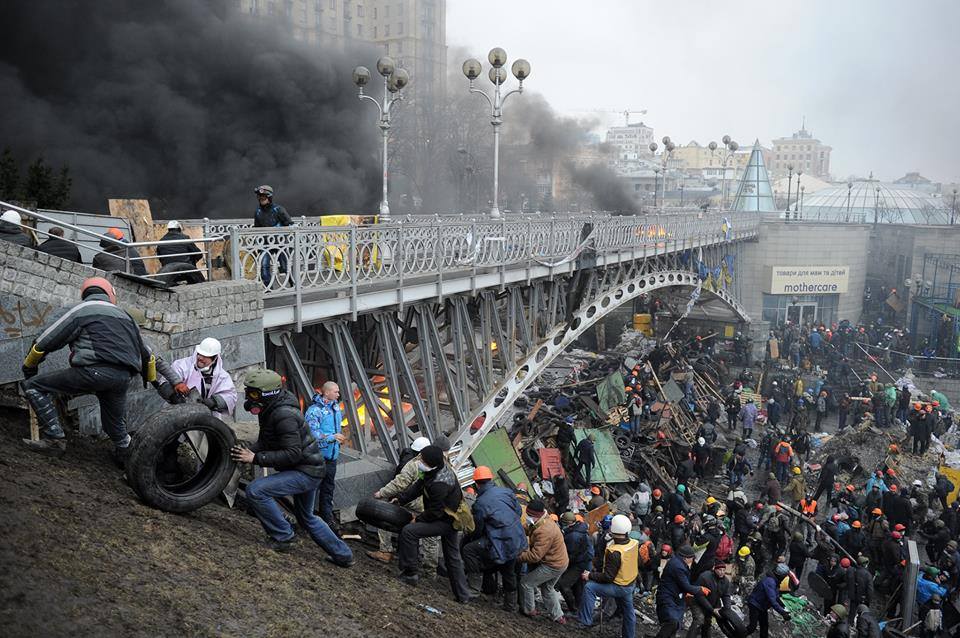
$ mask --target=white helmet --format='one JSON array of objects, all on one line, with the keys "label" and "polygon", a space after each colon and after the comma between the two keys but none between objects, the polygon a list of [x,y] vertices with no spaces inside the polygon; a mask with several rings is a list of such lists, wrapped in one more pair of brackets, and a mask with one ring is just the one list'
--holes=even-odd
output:
[{"label": "white helmet", "polygon": [[202,340],[199,345],[196,346],[195,353],[207,357],[216,357],[220,355],[222,350],[221,344],[216,338],[209,337]]},{"label": "white helmet", "polygon": [[417,438],[412,442],[411,449],[416,452],[420,452],[426,447],[430,445],[429,439],[421,436]]},{"label": "white helmet", "polygon": [[20,214],[14,210],[9,209],[4,211],[0,218],[3,221],[11,223],[11,224],[20,225],[22,220]]},{"label": "white helmet", "polygon": [[611,522],[610,531],[613,534],[628,534],[632,529],[632,525],[628,517],[621,514],[619,514],[614,516]]},{"label": "white helmet", "polygon": [[167,223],[167,228],[168,230],[177,229],[182,229],[182,226],[180,222],[176,220],[172,220]]}]

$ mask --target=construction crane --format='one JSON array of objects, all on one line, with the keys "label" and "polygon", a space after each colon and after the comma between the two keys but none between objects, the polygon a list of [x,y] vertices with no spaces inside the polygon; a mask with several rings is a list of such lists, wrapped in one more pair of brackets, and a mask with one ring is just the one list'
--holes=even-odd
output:
[{"label": "construction crane", "polygon": [[646,109],[640,110],[635,110],[627,109],[623,110],[603,109],[573,109],[572,112],[606,113],[620,115],[624,116],[625,126],[629,126],[630,122],[630,116],[633,114],[645,115],[648,111]]}]

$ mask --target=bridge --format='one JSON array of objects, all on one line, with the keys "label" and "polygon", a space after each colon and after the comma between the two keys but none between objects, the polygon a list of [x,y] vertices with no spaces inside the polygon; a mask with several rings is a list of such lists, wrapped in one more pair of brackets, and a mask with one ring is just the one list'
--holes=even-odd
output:
[{"label": "bridge", "polygon": [[[257,229],[229,224],[218,230],[229,236],[230,271],[235,279],[254,279],[260,284],[264,299],[263,326],[279,353],[278,362],[303,397],[310,397],[319,378],[356,382],[357,393],[343,392],[350,424],[372,423],[384,459],[395,463],[398,452],[420,433],[432,438],[442,431],[454,433],[458,465],[463,465],[483,436],[511,411],[514,401],[560,353],[610,312],[644,294],[671,287],[701,288],[702,265],[712,272],[734,251],[737,243],[756,237],[759,217],[748,213],[707,213],[697,210],[637,216],[581,215],[488,221],[422,217],[384,225],[329,227],[305,225],[280,229]],[[724,283],[702,289],[703,294],[721,299],[744,321],[750,321]],[[352,428],[353,446],[363,454],[374,453],[361,428]]]},{"label": "bridge", "polygon": [[[294,227],[257,229],[246,220],[194,220],[183,225],[194,229],[203,258],[196,271],[216,281],[174,288],[143,287],[141,278],[115,278],[124,299],[133,300],[149,317],[148,337],[171,356],[187,356],[202,334],[221,337],[235,376],[257,364],[279,369],[306,405],[322,380],[333,379],[341,385],[350,441],[338,482],[352,484],[344,493],[369,493],[378,473],[390,473],[401,449],[421,434],[433,438],[443,431],[453,439],[455,464],[466,474],[470,455],[485,435],[513,411],[514,400],[571,344],[610,313],[650,292],[686,288],[704,300],[718,300],[744,321],[750,321],[736,300],[729,277],[719,275],[741,243],[757,237],[760,216],[753,213],[678,210],[631,216],[592,214],[509,216],[494,221],[453,216],[412,217],[387,224],[323,226],[323,220],[300,218]],[[43,320],[26,316],[25,309],[43,314],[72,299],[70,284],[99,271],[52,257],[32,260],[33,251],[8,252],[3,281],[5,332],[19,342],[0,341],[0,355],[17,361]],[[117,249],[136,248],[148,262],[162,241],[118,242],[103,237],[101,226],[117,218],[79,219],[76,213],[38,212],[12,206],[34,222],[30,229],[42,236],[51,225],[64,226],[86,253],[98,253],[101,239]],[[144,392],[131,400],[131,414],[148,413],[157,397]],[[10,365],[0,384],[16,380],[18,366]],[[97,420],[94,402],[84,408],[88,424]],[[123,257],[128,271],[133,258]]]}]

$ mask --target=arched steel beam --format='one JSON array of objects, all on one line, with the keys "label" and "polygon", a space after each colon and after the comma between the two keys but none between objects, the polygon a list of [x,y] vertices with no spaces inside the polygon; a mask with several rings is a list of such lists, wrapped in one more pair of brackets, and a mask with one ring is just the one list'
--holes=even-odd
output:
[{"label": "arched steel beam", "polygon": [[[575,313],[569,329],[565,332],[562,324],[552,329],[506,376],[506,381],[498,388],[487,395],[482,405],[470,415],[455,437],[454,444],[460,443],[460,451],[453,464],[458,468],[465,464],[479,443],[512,407],[515,398],[529,386],[549,364],[582,334],[612,311],[639,296],[663,288],[676,286],[695,287],[698,282],[697,274],[687,270],[668,270],[645,274],[617,285],[601,293],[592,302],[585,304]],[[750,322],[750,318],[737,301],[724,290],[710,291],[703,289],[705,293],[714,295],[725,301],[745,322]],[[475,431],[471,431],[471,425],[482,416],[483,424]]]}]

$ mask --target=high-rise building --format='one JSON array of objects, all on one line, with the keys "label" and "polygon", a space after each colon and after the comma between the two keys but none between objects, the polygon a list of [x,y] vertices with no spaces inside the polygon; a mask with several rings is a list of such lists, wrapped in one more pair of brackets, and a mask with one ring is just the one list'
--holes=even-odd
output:
[{"label": "high-rise building", "polygon": [[621,172],[628,172],[639,167],[640,159],[649,159],[652,155],[648,148],[653,139],[654,129],[641,122],[608,128],[606,135],[605,143],[612,148],[611,162],[614,168]]},{"label": "high-rise building", "polygon": [[[430,98],[443,92],[446,75],[446,0],[236,0],[239,12],[261,19],[271,19],[286,27],[294,38],[314,44],[342,44],[353,40],[374,43],[410,73],[411,80],[409,94],[411,98]],[[357,60],[355,64],[363,64],[372,69],[374,60]]]},{"label": "high-rise building", "polygon": [[830,155],[832,148],[824,144],[805,129],[805,125],[790,137],[773,139],[773,158],[771,164],[771,173],[777,177],[787,176],[789,171],[788,166],[792,165],[794,174],[799,171],[826,181],[830,181]]}]

